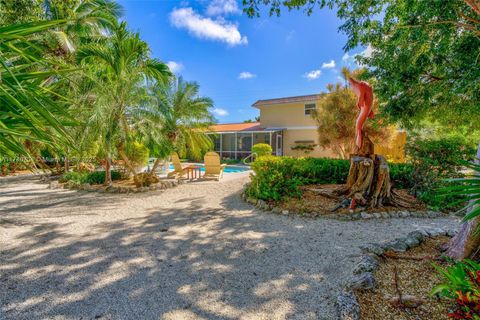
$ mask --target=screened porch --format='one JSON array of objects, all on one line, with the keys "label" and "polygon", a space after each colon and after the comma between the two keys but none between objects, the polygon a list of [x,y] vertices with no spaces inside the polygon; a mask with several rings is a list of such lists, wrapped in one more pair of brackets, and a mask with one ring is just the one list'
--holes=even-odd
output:
[{"label": "screened porch", "polygon": [[252,146],[258,143],[265,143],[270,145],[273,151],[272,154],[279,156],[283,155],[283,136],[281,130],[270,130],[266,129],[261,131],[249,131],[227,132],[221,132],[209,133],[214,143],[214,151],[220,154],[221,159],[236,159],[241,160],[251,155],[252,151]]}]

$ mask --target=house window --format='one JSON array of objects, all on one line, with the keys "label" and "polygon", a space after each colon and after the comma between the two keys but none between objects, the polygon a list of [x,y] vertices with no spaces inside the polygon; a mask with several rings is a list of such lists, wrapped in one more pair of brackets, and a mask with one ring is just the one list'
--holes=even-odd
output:
[{"label": "house window", "polygon": [[316,109],[316,105],[314,104],[305,104],[305,109],[304,107],[305,113],[305,115],[309,115],[313,113],[312,112]]}]

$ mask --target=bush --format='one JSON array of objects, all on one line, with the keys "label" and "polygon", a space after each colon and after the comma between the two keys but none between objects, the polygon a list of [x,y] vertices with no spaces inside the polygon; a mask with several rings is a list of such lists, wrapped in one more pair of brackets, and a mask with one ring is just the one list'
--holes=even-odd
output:
[{"label": "bush", "polygon": [[[269,156],[256,160],[251,166],[255,173],[252,177],[252,181],[247,190],[247,194],[263,200],[279,200],[286,196],[290,196],[299,197],[301,193],[298,187],[302,185],[311,184],[341,184],[345,183],[348,175],[350,164],[349,160],[339,159],[317,158],[302,158],[280,157]],[[414,183],[411,173],[413,170],[413,166],[409,164],[389,164],[395,187],[402,188],[411,188]]]},{"label": "bush", "polygon": [[[100,184],[104,183],[105,179],[105,171],[97,171],[93,172],[69,172],[65,174],[60,178],[60,182],[64,182],[71,181],[80,184],[88,183],[91,184]],[[116,171],[111,171],[112,180],[120,180],[121,176],[120,172]]]},{"label": "bush", "polygon": [[273,151],[271,146],[269,144],[263,143],[259,143],[252,146],[252,153],[256,153],[258,157],[267,156],[271,155]]},{"label": "bush", "polygon": [[451,197],[439,196],[437,190],[445,186],[444,179],[464,177],[461,171],[465,162],[472,160],[475,155],[475,146],[468,144],[464,138],[455,137],[433,139],[429,138],[423,139],[420,138],[414,139],[408,143],[406,148],[407,154],[413,165],[412,179],[415,183],[410,187],[413,194],[433,208],[437,210],[444,210],[450,208],[450,204],[458,200],[457,197]]},{"label": "bush", "polygon": [[133,166],[138,167],[142,167],[146,165],[148,161],[149,155],[149,150],[142,144],[138,142],[134,141],[134,142],[127,145],[126,150],[126,154],[129,160],[132,162]]},{"label": "bush", "polygon": [[434,266],[443,277],[445,279],[445,283],[438,285],[432,290],[432,294],[436,294],[456,301],[457,305],[456,310],[448,315],[450,318],[461,319],[480,319],[480,264],[470,260],[466,260],[463,262],[456,262],[454,265],[447,268],[445,270],[435,265]]}]

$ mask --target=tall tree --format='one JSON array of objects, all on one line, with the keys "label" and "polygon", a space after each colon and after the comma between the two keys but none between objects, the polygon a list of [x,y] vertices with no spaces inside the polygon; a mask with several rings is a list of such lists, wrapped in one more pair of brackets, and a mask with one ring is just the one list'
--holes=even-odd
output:
[{"label": "tall tree", "polygon": [[[270,6],[270,13],[279,15],[282,6],[292,9],[304,8],[309,15],[315,7],[337,8],[337,16],[345,20],[340,29],[347,34],[348,40],[344,48],[349,51],[359,45],[368,46],[368,53],[358,57],[361,63],[368,65],[370,73],[377,79],[376,93],[382,103],[382,111],[392,119],[408,127],[418,126],[422,120],[427,119],[452,129],[468,127],[472,131],[478,131],[480,120],[480,58],[480,0],[425,1],[421,0],[293,0],[285,2],[280,0],[244,0],[245,10],[250,17],[258,14],[262,5]],[[475,225],[480,225],[480,217],[476,217],[463,225],[460,232],[451,243],[449,254],[456,258],[464,258],[472,252],[469,248],[478,248],[480,244],[480,237],[475,236]],[[480,155],[480,143],[478,149]]]},{"label": "tall tree", "polygon": [[[29,156],[28,144],[24,144],[24,140],[40,142],[52,145],[69,143],[69,137],[64,127],[74,122],[66,110],[66,98],[55,93],[61,75],[70,71],[61,66],[52,63],[44,58],[46,48],[38,35],[55,27],[63,25],[67,21],[45,21],[13,25],[8,25],[0,28],[0,68],[2,76],[0,84],[0,153],[9,155],[18,154]],[[57,81],[49,81],[54,76]]]},{"label": "tall tree", "polygon": [[[213,101],[209,98],[199,96],[199,85],[195,82],[187,82],[180,77],[165,85],[158,85],[152,90],[156,101],[151,107],[146,109],[143,115],[149,119],[159,119],[161,137],[164,137],[165,146],[164,150],[168,152],[177,151],[183,152],[188,151],[194,157],[200,157],[201,154],[212,147],[212,141],[206,134],[208,127],[216,121],[210,111],[213,106]],[[152,169],[153,173],[158,166],[161,159],[158,157]]]},{"label": "tall tree", "polygon": [[106,171],[105,184],[111,184],[111,178],[110,167],[113,154],[116,150],[132,174],[136,174],[125,153],[125,145],[131,137],[131,123],[129,123],[129,116],[134,108],[140,107],[140,103],[146,93],[145,85],[146,81],[155,81],[159,83],[166,83],[171,74],[167,66],[159,60],[150,58],[148,45],[140,39],[139,34],[128,31],[126,23],[122,22],[116,26],[111,36],[104,41],[90,44],[80,49],[76,58],[85,66],[90,63],[96,76],[95,81],[94,111],[86,125],[87,130],[99,136],[105,155]]}]

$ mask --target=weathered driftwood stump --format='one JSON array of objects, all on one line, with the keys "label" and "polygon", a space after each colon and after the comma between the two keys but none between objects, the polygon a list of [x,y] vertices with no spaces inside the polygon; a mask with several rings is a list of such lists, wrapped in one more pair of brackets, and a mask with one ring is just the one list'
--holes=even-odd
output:
[{"label": "weathered driftwood stump", "polygon": [[390,173],[388,164],[386,160],[383,156],[374,154],[374,146],[370,139],[365,136],[363,140],[362,147],[354,154],[350,155],[350,167],[345,190],[346,197],[351,200],[350,208],[353,209],[357,204],[366,207],[377,208],[387,204],[400,207],[409,207],[409,203],[392,190],[392,185],[390,179]]}]

